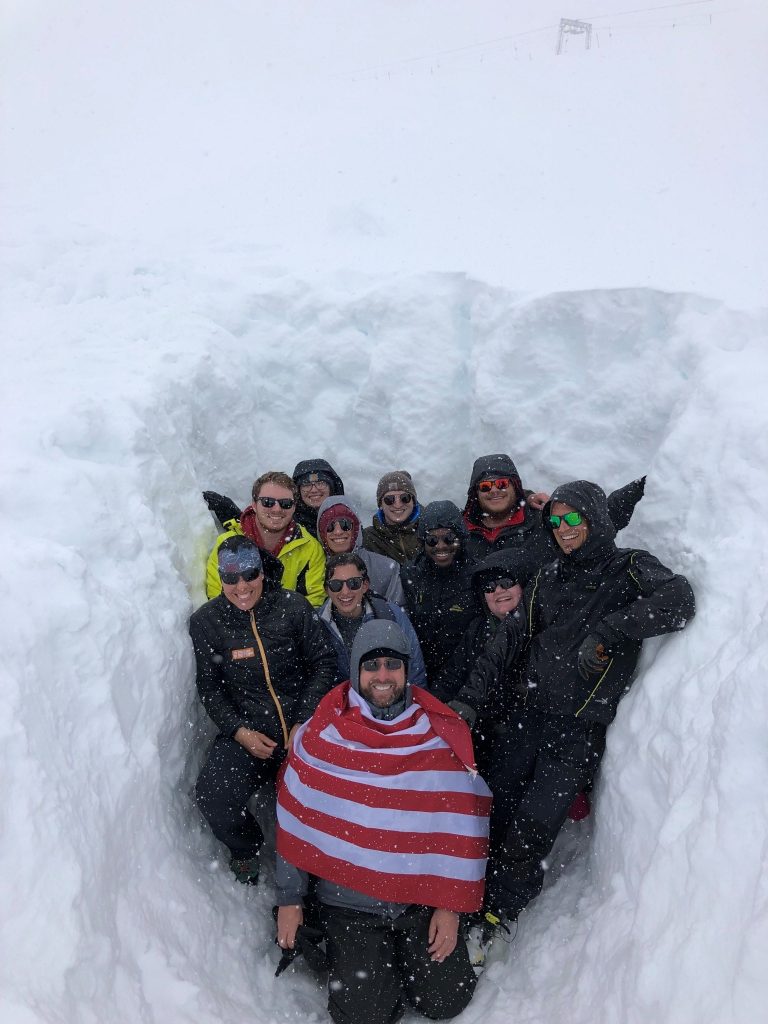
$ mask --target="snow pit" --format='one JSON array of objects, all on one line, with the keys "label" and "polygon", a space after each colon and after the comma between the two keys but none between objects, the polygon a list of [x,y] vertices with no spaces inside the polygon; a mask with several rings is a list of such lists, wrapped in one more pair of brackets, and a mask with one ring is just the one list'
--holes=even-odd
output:
[{"label": "snow pit", "polygon": [[135,1022],[235,1024],[325,1019],[324,994],[299,971],[275,980],[268,879],[252,892],[231,882],[222,849],[201,824],[190,793],[210,730],[197,704],[185,619],[201,601],[204,558],[216,532],[199,492],[214,487],[245,503],[255,474],[319,454],[329,459],[369,511],[380,472],[400,466],[412,471],[422,502],[446,497],[462,504],[471,463],[481,452],[510,451],[527,486],[546,489],[578,476],[612,487],[647,472],[647,494],[621,542],[648,548],[690,578],[698,597],[698,617],[682,635],[646,644],[640,677],[611,730],[588,840],[522,918],[515,943],[489,968],[464,1019],[469,1022],[753,1022],[764,1017],[768,908],[764,859],[768,836],[765,657],[765,548],[760,543],[766,504],[765,318],[736,313],[701,297],[638,289],[551,294],[525,299],[455,273],[384,279],[340,276],[310,285],[237,254],[214,275],[202,259],[172,266],[94,242],[13,279],[8,308],[10,372],[3,386],[7,453],[0,506],[3,574],[2,831],[2,1019],[13,1024]]}]

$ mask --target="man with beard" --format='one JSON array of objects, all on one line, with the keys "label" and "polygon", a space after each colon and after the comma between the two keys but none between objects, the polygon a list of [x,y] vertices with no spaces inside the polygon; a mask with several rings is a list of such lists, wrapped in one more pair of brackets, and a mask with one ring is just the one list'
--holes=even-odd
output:
[{"label": "man with beard", "polygon": [[524,590],[521,616],[507,615],[459,692],[454,707],[471,709],[468,719],[485,710],[489,695],[506,686],[518,693],[522,708],[509,728],[506,741],[495,745],[488,779],[495,798],[486,902],[488,925],[498,925],[513,919],[542,890],[543,865],[575,796],[592,781],[604,753],[606,731],[615,716],[619,701],[631,686],[644,639],[683,629],[695,612],[695,600],[688,581],[667,568],[647,551],[617,548],[607,497],[600,487],[587,481],[577,481],[557,487],[543,513],[556,560],[536,572]]},{"label": "man with beard", "polygon": [[197,782],[197,801],[214,834],[230,851],[230,866],[239,882],[253,883],[258,879],[259,853],[264,835],[246,806],[251,796],[274,777],[285,754],[292,729],[310,717],[322,696],[333,686],[336,660],[318,618],[304,598],[280,587],[281,564],[243,535],[233,535],[222,542],[217,551],[217,568],[223,592],[192,614],[189,627],[196,660],[198,692],[203,706],[219,730]]},{"label": "man with beard", "polygon": [[[300,461],[295,467],[292,475],[293,481],[298,490],[294,519],[314,537],[316,537],[317,512],[322,501],[331,494],[344,495],[344,486],[342,480],[327,460],[317,458]],[[240,524],[241,508],[230,498],[213,491],[204,491],[203,496],[209,509],[216,517],[224,530],[232,530],[234,524]]]},{"label": "man with beard", "polygon": [[[524,549],[527,556],[542,565],[551,557],[551,549],[542,525],[541,509],[549,496],[542,492],[532,493],[523,489],[518,471],[511,457],[505,454],[494,454],[478,457],[473,466],[464,513],[464,521],[468,531],[467,552],[474,560],[479,561],[493,551],[509,548]],[[609,514],[616,531],[623,529],[630,520],[636,504],[643,496],[645,480],[644,476],[611,493],[608,498]]]},{"label": "man with beard", "polygon": [[376,619],[361,626],[352,648],[350,681],[335,688],[323,700],[311,720],[296,733],[278,788],[277,869],[277,940],[284,951],[301,944],[309,874],[318,878],[317,895],[330,970],[328,1010],[335,1024],[394,1024],[409,1006],[435,1020],[453,1018],[469,1004],[476,981],[459,928],[459,913],[476,909],[482,900],[489,790],[475,772],[470,733],[459,716],[408,680],[409,644],[395,623]]}]

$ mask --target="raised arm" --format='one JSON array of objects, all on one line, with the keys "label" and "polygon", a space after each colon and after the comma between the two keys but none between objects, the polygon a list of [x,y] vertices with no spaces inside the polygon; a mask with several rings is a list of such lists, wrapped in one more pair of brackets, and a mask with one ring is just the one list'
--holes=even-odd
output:
[{"label": "raised arm", "polygon": [[617,532],[625,528],[631,519],[637,504],[644,495],[646,477],[643,476],[610,493],[607,498],[609,515],[614,527]]}]

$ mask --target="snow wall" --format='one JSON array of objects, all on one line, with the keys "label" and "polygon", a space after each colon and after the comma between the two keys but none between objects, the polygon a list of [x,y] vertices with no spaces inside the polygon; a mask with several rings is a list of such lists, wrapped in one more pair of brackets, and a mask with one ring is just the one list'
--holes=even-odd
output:
[{"label": "snow wall", "polygon": [[11,370],[3,386],[6,454],[2,493],[2,774],[2,1020],[11,1024],[137,1022],[232,1024],[325,1019],[323,994],[299,974],[275,980],[269,887],[250,892],[233,884],[217,844],[200,822],[190,792],[209,731],[196,702],[186,618],[202,598],[203,563],[215,530],[199,492],[209,486],[245,501],[256,473],[322,454],[339,469],[351,494],[370,506],[379,473],[401,465],[413,473],[422,500],[462,499],[474,456],[506,450],[516,457],[526,485],[545,489],[578,476],[612,487],[647,472],[647,494],[623,540],[649,549],[691,579],[698,599],[698,616],[684,634],[645,645],[642,675],[611,728],[590,843],[522,918],[515,945],[487,971],[464,1021],[750,1023],[765,1018],[768,891],[764,867],[768,824],[765,658],[765,516],[767,489],[766,322],[694,296],[643,290],[596,291],[521,298],[457,274],[371,280],[349,275],[310,285],[237,254],[217,253],[180,263],[150,262],[93,242],[36,260],[34,253],[12,252],[7,348]]}]

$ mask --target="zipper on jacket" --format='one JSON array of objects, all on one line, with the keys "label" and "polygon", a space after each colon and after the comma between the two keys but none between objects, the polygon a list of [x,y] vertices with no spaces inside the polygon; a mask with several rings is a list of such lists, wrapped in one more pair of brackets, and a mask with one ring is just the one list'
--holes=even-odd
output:
[{"label": "zipper on jacket", "polygon": [[614,659],[611,658],[608,664],[598,679],[597,683],[580,709],[575,713],[575,717],[578,717],[585,709],[592,700],[608,672],[609,671]]},{"label": "zipper on jacket", "polygon": [[257,628],[253,610],[251,608],[250,615],[250,620],[253,633],[256,640],[260,655],[265,676],[266,684],[277,711],[283,735],[284,749],[288,748],[289,733],[286,724],[282,707],[272,683],[265,651],[260,635]]}]

